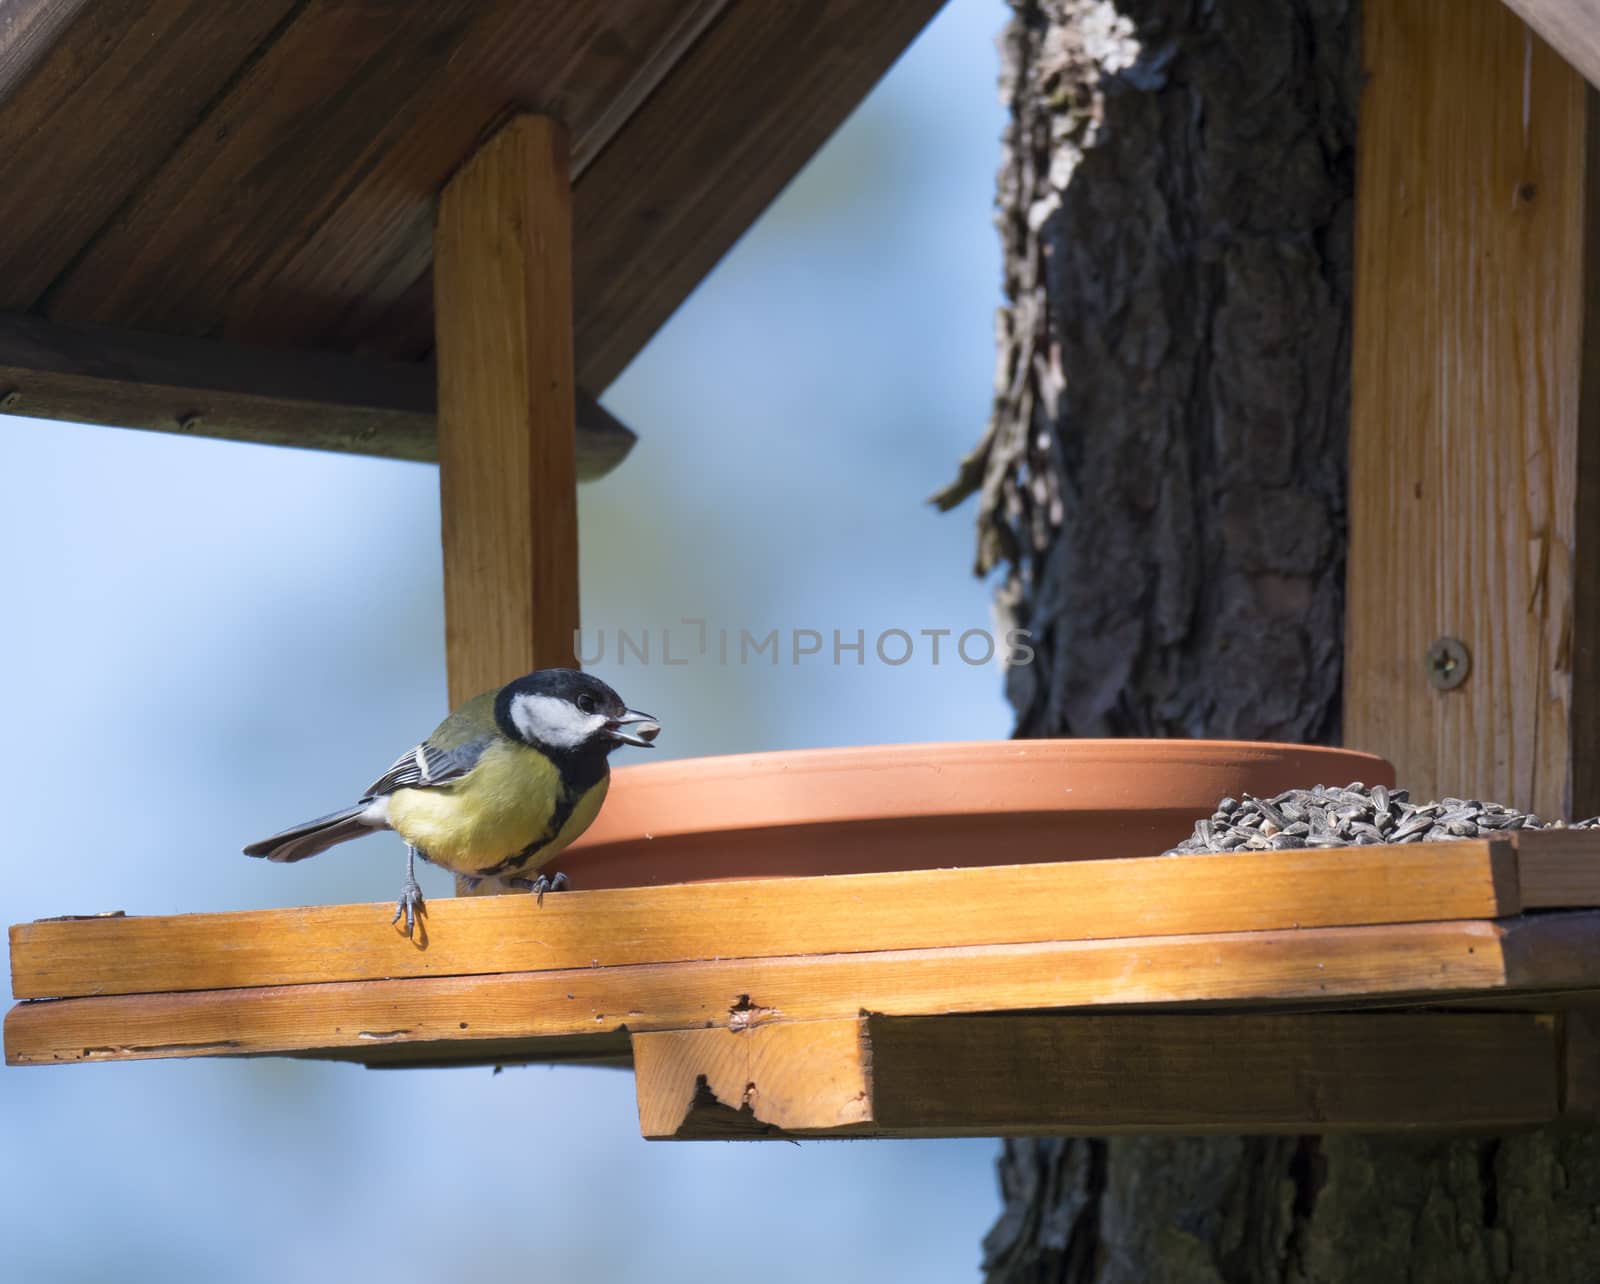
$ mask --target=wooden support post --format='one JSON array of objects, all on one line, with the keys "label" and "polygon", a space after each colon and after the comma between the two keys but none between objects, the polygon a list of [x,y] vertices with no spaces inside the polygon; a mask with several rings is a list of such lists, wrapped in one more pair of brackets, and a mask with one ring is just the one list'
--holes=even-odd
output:
[{"label": "wooden support post", "polygon": [[1074,1015],[1060,1014],[888,1017],[752,1025],[748,1030],[708,1029],[636,1034],[633,1042],[642,1132],[654,1139],[744,1139],[788,1135],[952,1136],[1050,1133],[1217,1132],[1285,1133],[1494,1126],[1547,1122],[1560,1115],[1564,1050],[1558,1015],[1519,1013]]},{"label": "wooden support post", "polygon": [[1388,757],[1415,796],[1483,797],[1535,810],[1547,818],[1600,811],[1600,307],[1595,235],[1600,174],[1593,93],[1582,77],[1497,0],[1388,0],[1364,6],[1363,54],[1368,75],[1360,119],[1351,446],[1345,740]]},{"label": "wooden support post", "polygon": [[571,195],[566,131],[558,122],[526,115],[507,123],[449,182],[441,199],[435,236],[434,269],[439,408],[438,416],[447,654],[451,706],[535,668],[572,665],[579,617],[572,280]]}]

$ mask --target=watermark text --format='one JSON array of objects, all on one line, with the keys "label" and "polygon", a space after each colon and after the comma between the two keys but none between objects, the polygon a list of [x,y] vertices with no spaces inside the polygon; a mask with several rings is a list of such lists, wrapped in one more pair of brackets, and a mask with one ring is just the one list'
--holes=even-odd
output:
[{"label": "watermark text", "polygon": [[888,628],[874,631],[863,628],[770,627],[763,629],[712,625],[703,618],[687,617],[670,626],[603,627],[574,630],[574,651],[581,666],[609,662],[622,666],[714,664],[720,666],[880,665],[896,668],[915,663],[933,667],[956,664],[979,667],[1001,661],[1008,667],[1027,666],[1035,658],[1031,632],[1017,627],[998,635],[984,628]]}]

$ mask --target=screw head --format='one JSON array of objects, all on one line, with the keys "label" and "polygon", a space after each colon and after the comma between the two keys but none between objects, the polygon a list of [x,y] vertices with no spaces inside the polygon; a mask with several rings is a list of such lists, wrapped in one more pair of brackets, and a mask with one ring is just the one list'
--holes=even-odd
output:
[{"label": "screw head", "polygon": [[1466,681],[1471,669],[1471,656],[1464,643],[1454,637],[1443,637],[1434,641],[1429,647],[1425,657],[1425,668],[1429,684],[1439,690],[1450,690],[1458,688]]}]

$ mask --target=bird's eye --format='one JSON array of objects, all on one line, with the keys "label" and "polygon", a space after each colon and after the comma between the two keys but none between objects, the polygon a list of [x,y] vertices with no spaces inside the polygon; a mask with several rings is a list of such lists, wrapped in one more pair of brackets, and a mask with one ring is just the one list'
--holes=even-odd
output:
[{"label": "bird's eye", "polygon": [[585,694],[579,696],[576,702],[578,709],[585,714],[593,714],[596,710],[596,706],[594,698],[591,695]]}]

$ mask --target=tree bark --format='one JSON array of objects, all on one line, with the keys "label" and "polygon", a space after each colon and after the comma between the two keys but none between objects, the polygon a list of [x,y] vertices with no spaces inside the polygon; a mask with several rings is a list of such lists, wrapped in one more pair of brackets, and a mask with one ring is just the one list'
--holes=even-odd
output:
[{"label": "tree bark", "polygon": [[[1001,612],[1033,634],[1034,660],[1006,677],[1021,736],[1180,736],[1327,741],[1339,737],[1358,21],[1354,0],[1015,0],[1001,43],[1003,92],[1012,107],[999,178],[998,223],[1004,241],[1007,303],[1000,313],[994,415],[941,504],[980,494],[978,572],[1002,568]],[[1007,1142],[999,1165],[1005,1211],[984,1244],[991,1284],[1229,1281],[1545,1281],[1593,1278],[1600,1260],[1600,1133],[1549,1130],[1507,1138],[1021,1139]]]}]

